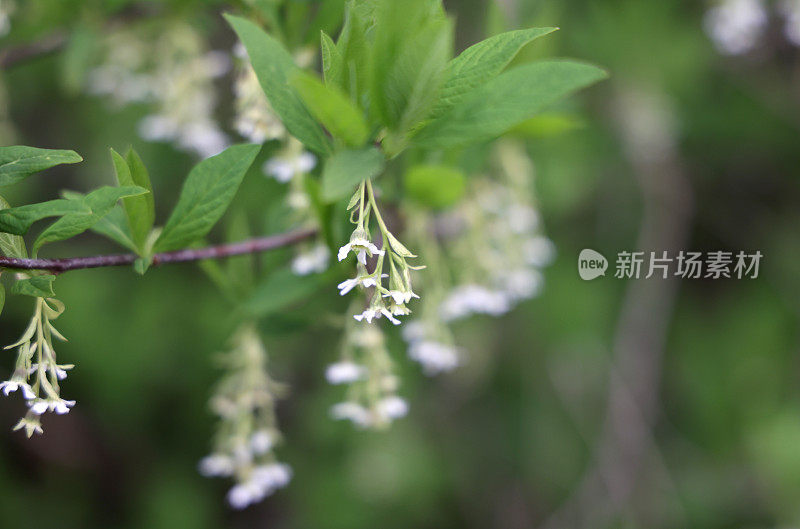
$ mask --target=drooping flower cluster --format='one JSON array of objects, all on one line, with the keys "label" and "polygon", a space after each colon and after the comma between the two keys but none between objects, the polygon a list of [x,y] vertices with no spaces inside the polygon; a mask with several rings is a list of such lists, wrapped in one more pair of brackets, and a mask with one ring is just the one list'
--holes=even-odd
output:
[{"label": "drooping flower cluster", "polygon": [[504,314],[521,301],[535,296],[540,292],[543,282],[541,269],[549,264],[555,255],[551,241],[542,235],[538,211],[527,197],[531,195],[530,184],[533,168],[522,146],[513,141],[500,141],[497,146],[498,171],[494,178],[475,179],[471,196],[445,221],[458,232],[448,247],[448,257],[460,263],[456,285],[441,301],[440,314],[444,321],[453,321],[476,313],[497,316]]},{"label": "drooping flower cluster", "polygon": [[17,359],[14,371],[10,379],[0,383],[0,389],[6,396],[19,390],[28,405],[28,413],[15,425],[14,430],[24,429],[29,438],[35,433],[42,433],[40,416],[48,411],[65,415],[75,404],[75,400],[65,400],[60,395],[60,382],[66,378],[68,370],[73,369],[73,365],[57,363],[53,338],[67,341],[51,323],[63,313],[65,305],[55,298],[36,298],[36,307],[32,318],[22,337],[16,343],[9,345],[5,349],[17,348]]},{"label": "drooping flower cluster", "polygon": [[227,372],[219,383],[210,402],[212,410],[220,419],[212,453],[199,462],[199,472],[205,476],[232,477],[236,483],[229,491],[227,497],[231,506],[239,510],[257,502],[288,484],[292,476],[291,467],[277,461],[273,449],[280,440],[280,434],[277,429],[275,413],[275,398],[281,391],[281,387],[270,378],[266,369],[267,353],[253,324],[244,324],[233,338],[233,348],[221,359]]},{"label": "drooping flower cluster", "polygon": [[[356,287],[363,289],[373,289],[368,306],[362,313],[353,315],[356,320],[371,323],[375,320],[384,317],[397,326],[402,322],[396,317],[410,314],[407,304],[414,298],[420,297],[412,291],[411,278],[411,271],[423,268],[409,265],[407,259],[416,257],[389,231],[378,209],[371,181],[367,180],[362,182],[348,204],[348,210],[352,210],[351,220],[356,226],[348,242],[340,248],[337,256],[339,261],[346,259],[351,253],[356,256],[356,276],[337,285],[341,295],[345,295]],[[373,213],[381,234],[382,242],[381,249],[372,242],[370,234],[370,220]],[[368,258],[377,257],[376,265],[372,271],[368,270]],[[389,274],[383,273],[387,267]]]},{"label": "drooping flower cluster", "polygon": [[133,29],[122,29],[109,34],[106,38],[104,59],[101,65],[90,72],[88,89],[91,94],[110,96],[119,106],[139,101],[153,105],[154,111],[139,123],[139,133],[145,140],[173,142],[181,149],[194,152],[204,158],[218,153],[228,146],[228,139],[218,126],[214,117],[216,98],[213,81],[230,69],[230,59],[227,53],[206,51],[201,37],[191,26],[178,22],[155,36]]},{"label": "drooping flower cluster", "polygon": [[397,393],[399,382],[393,371],[393,363],[388,351],[382,331],[378,326],[364,326],[356,324],[350,320],[344,337],[341,358],[337,363],[329,365],[326,371],[326,377],[329,383],[347,385],[346,400],[334,405],[330,410],[331,417],[337,420],[347,420],[359,428],[374,428],[378,429],[388,427],[393,421],[407,415],[408,405]]}]

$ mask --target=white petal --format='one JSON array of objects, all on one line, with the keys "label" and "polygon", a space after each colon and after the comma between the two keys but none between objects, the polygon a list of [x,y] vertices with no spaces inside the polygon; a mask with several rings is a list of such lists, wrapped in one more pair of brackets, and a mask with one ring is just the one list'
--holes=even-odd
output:
[{"label": "white petal", "polygon": [[337,256],[339,261],[341,261],[345,259],[349,253],[351,248],[351,243],[347,243],[340,248]]}]

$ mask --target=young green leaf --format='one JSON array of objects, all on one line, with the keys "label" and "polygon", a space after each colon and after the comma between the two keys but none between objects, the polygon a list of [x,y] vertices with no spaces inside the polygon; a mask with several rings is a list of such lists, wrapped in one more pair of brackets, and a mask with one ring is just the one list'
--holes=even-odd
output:
[{"label": "young green leaf", "polygon": [[33,297],[42,297],[46,298],[56,296],[52,286],[57,276],[51,275],[39,275],[33,277],[16,281],[12,286],[11,290],[12,294],[32,296]]},{"label": "young green leaf", "polygon": [[321,42],[323,73],[326,85],[327,87],[341,87],[344,64],[344,58],[336,45],[331,38],[323,31],[321,34]]},{"label": "young green leaf", "polygon": [[372,65],[371,108],[379,121],[391,129],[406,129],[432,105],[438,95],[438,90],[443,80],[443,71],[452,52],[452,22],[446,19],[439,1],[423,0],[410,0],[403,2],[383,2],[378,5]]},{"label": "young green leaf", "polygon": [[524,46],[534,40],[554,32],[559,28],[533,28],[502,33],[471,46],[454,59],[447,65],[446,80],[442,88],[439,100],[436,104],[433,115],[440,115],[461,101],[472,89],[487,82],[499,74],[513,59]]},{"label": "young green leaf", "polygon": [[132,149],[127,152],[125,159],[112,149],[112,157],[118,180],[120,186],[140,186],[150,192],[138,196],[125,198],[122,202],[128,221],[133,240],[139,252],[143,251],[145,241],[153,226],[155,216],[154,201],[150,179],[147,170],[138,154]]},{"label": "young green leaf", "polygon": [[[27,258],[27,253],[26,246],[21,236],[8,233],[0,233],[0,253],[5,256],[16,258]],[[10,206],[4,198],[0,195],[0,210],[4,210],[10,208]]]},{"label": "young green leaf", "polygon": [[121,208],[115,207],[106,215],[96,223],[90,229],[94,232],[104,236],[110,239],[133,252],[140,253],[140,250],[134,242],[125,211]]},{"label": "young green leaf", "polygon": [[62,216],[73,213],[81,213],[88,214],[92,212],[86,205],[79,201],[64,199],[58,199],[40,203],[32,204],[1,210],[0,211],[0,232],[10,233],[17,235],[24,235],[34,222],[50,217]]},{"label": "young green leaf", "polygon": [[404,181],[406,192],[418,202],[432,208],[443,208],[453,205],[463,196],[465,189],[465,176],[460,170],[446,165],[418,165],[409,169],[405,175]]},{"label": "young green leaf", "polygon": [[8,146],[0,148],[0,186],[6,186],[18,183],[34,173],[62,164],[71,164],[81,162],[83,158],[75,152],[70,150],[58,150],[44,149],[25,146]]},{"label": "young green leaf", "polygon": [[32,246],[34,255],[43,244],[64,240],[80,234],[93,226],[109,213],[117,202],[121,199],[132,196],[136,196],[149,192],[145,189],[137,186],[114,187],[104,186],[82,197],[71,198],[70,201],[78,203],[84,206],[85,210],[65,215],[46,228],[37,238]]},{"label": "young green leaf", "polygon": [[327,86],[312,75],[297,71],[289,82],[297,91],[304,103],[321,124],[335,137],[351,147],[360,147],[367,141],[369,132],[368,126],[361,111],[335,86]]},{"label": "young green leaf", "polygon": [[216,156],[206,159],[193,168],[183,186],[178,202],[154,246],[154,252],[168,251],[186,247],[193,242],[205,236],[222,216],[232,200],[248,169],[252,164],[261,148],[259,145],[246,144],[232,146]]},{"label": "young green leaf", "polygon": [[375,146],[359,150],[347,150],[338,152],[328,159],[322,174],[322,199],[330,203],[346,197],[352,193],[353,188],[363,180],[374,178],[382,172],[385,164],[385,159],[382,153]]},{"label": "young green leaf", "polygon": [[370,56],[370,48],[367,42],[367,32],[374,8],[372,3],[364,1],[352,1],[347,4],[344,26],[341,32],[336,46],[343,59],[342,64],[341,89],[356,101],[362,101],[364,96],[368,91]]},{"label": "young green leaf", "polygon": [[525,65],[506,71],[484,85],[472,91],[458,104],[423,128],[414,138],[415,143],[431,148],[449,148],[492,139],[502,134],[512,127],[532,117],[546,107],[558,100],[607,77],[607,72],[597,67],[583,63],[568,61],[545,61]]},{"label": "young green leaf", "polygon": [[305,107],[297,94],[288,84],[289,77],[298,69],[289,53],[284,47],[255,24],[245,19],[230,15],[225,15],[226,19],[236,32],[247,51],[251,62],[259,81],[271,104],[280,117],[289,132],[309,148],[321,154],[328,154],[331,150],[330,143],[324,132]]}]

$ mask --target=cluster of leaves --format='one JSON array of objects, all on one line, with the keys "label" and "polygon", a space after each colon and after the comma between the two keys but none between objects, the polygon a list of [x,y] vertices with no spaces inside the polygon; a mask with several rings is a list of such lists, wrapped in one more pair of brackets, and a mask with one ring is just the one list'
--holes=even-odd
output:
[{"label": "cluster of leaves", "polygon": [[[346,5],[344,25],[336,42],[322,30],[321,41],[323,78],[300,70],[285,47],[253,22],[234,16],[225,16],[244,45],[261,84],[272,105],[292,135],[326,159],[321,182],[321,199],[330,203],[348,197],[356,185],[383,173],[387,163],[409,149],[456,150],[493,139],[522,123],[552,103],[605,77],[605,72],[595,66],[566,60],[536,62],[506,69],[523,46],[553,32],[556,28],[537,28],[507,32],[478,43],[453,59],[453,21],[446,16],[439,0],[412,0],[401,2],[385,0],[350,0]],[[431,166],[410,175],[407,184],[412,193],[435,206],[458,194],[449,189],[463,187],[459,177],[445,167]]]},{"label": "cluster of leaves", "polygon": [[[0,196],[0,250],[7,257],[25,259],[28,255],[23,237],[37,221],[54,217],[58,218],[39,233],[31,248],[34,258],[44,244],[65,240],[90,230],[105,236],[137,254],[136,269],[142,274],[148,268],[154,254],[188,247],[204,237],[222,216],[233,198],[247,171],[260,150],[259,145],[235,145],[216,156],[204,160],[192,169],[185,181],[178,201],[163,228],[154,227],[155,215],[153,192],[147,169],[136,152],[130,149],[124,157],[113,150],[111,154],[118,185],[102,187],[86,194],[64,190],[62,198],[12,208]],[[58,165],[81,162],[82,158],[75,151],[43,149],[23,146],[0,147],[0,186],[8,186],[20,182],[35,173]],[[32,271],[27,278],[17,279],[12,288],[12,293],[41,297],[53,297],[54,275]]]}]

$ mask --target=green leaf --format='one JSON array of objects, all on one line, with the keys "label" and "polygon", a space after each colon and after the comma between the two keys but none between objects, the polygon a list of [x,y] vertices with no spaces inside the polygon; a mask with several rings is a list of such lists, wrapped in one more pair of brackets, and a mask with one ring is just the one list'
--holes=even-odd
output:
[{"label": "green leaf", "polygon": [[18,183],[34,173],[62,164],[69,164],[81,162],[83,158],[75,152],[70,150],[58,150],[44,149],[25,146],[8,146],[0,148],[0,186],[6,186]]},{"label": "green leaf", "polygon": [[284,47],[255,24],[245,19],[230,15],[223,15],[236,32],[247,51],[258,79],[271,104],[280,117],[289,132],[309,148],[321,154],[331,153],[330,143],[324,132],[305,107],[297,94],[288,84],[289,77],[298,69],[289,53]]},{"label": "green leaf", "polygon": [[47,243],[60,241],[76,236],[91,228],[111,211],[116,203],[121,199],[132,196],[136,196],[149,192],[145,189],[137,186],[114,187],[110,186],[104,186],[84,196],[72,198],[67,200],[82,205],[83,209],[77,212],[67,214],[50,225],[38,236],[33,245],[33,253],[35,254],[41,246]]},{"label": "green leaf", "polygon": [[0,286],[0,314],[1,314],[4,307],[6,295],[5,288],[1,283]]},{"label": "green leaf", "polygon": [[372,17],[373,6],[371,2],[361,1],[353,1],[348,3],[345,15],[345,23],[340,34],[337,44],[337,48],[343,59],[341,89],[356,101],[363,101],[369,89],[368,82],[369,78],[370,52],[366,34]]},{"label": "green leaf", "polygon": [[426,206],[437,209],[450,206],[458,202],[465,192],[465,175],[458,169],[444,165],[418,165],[409,169],[405,175],[404,181],[406,192],[417,201]]},{"label": "green leaf", "polygon": [[81,213],[88,214],[92,211],[86,205],[79,201],[64,199],[58,199],[45,202],[21,206],[8,209],[0,210],[0,232],[22,235],[26,233],[32,224],[37,221],[50,217],[62,216],[72,213]]},{"label": "green leaf", "polygon": [[449,148],[492,139],[502,134],[514,126],[530,118],[554,102],[607,77],[607,72],[597,67],[583,63],[568,61],[544,61],[525,65],[506,71],[484,85],[474,90],[457,105],[430,123],[415,136],[414,142],[429,148]]},{"label": "green leaf", "polygon": [[336,138],[341,140],[350,147],[360,147],[367,141],[369,132],[368,126],[360,110],[335,86],[328,87],[312,75],[297,71],[289,82],[297,91],[305,104],[320,123]]},{"label": "green leaf", "polygon": [[154,201],[150,179],[147,170],[138,154],[132,149],[127,152],[125,159],[112,149],[111,152],[119,186],[139,186],[150,191],[146,194],[122,199],[123,206],[129,225],[132,238],[139,253],[143,252],[145,242],[153,226],[155,216]]},{"label": "green leaf", "polygon": [[[25,243],[22,237],[8,233],[0,233],[0,251],[4,256],[16,258],[27,258],[27,253]],[[10,208],[10,206],[6,200],[0,195],[0,210],[4,210]]]},{"label": "green leaf", "polygon": [[452,22],[444,17],[439,1],[421,0],[409,0],[402,2],[382,2],[378,8],[372,66],[371,107],[379,121],[389,128],[404,132],[421,119],[436,100],[447,62],[452,53]]},{"label": "green leaf", "polygon": [[385,164],[385,159],[382,153],[374,146],[359,150],[346,150],[338,152],[328,159],[322,174],[322,199],[328,202],[333,202],[351,194],[354,187],[362,181],[376,177],[382,172]]},{"label": "green leaf", "polygon": [[314,276],[297,276],[288,269],[282,269],[270,275],[256,287],[252,294],[245,302],[243,306],[246,313],[253,317],[262,317],[279,311],[294,303],[298,302],[315,293],[328,278],[326,274]]},{"label": "green leaf", "polygon": [[232,200],[248,169],[252,164],[261,148],[259,145],[246,144],[232,146],[216,156],[206,159],[193,168],[184,183],[178,202],[154,246],[154,252],[168,251],[186,247],[195,241],[205,236],[222,216]]},{"label": "green leaf", "polygon": [[558,30],[550,27],[512,31],[491,37],[468,48],[448,64],[446,72],[446,80],[442,89],[433,114],[440,115],[448,109],[460,102],[472,89],[487,82],[499,74],[513,59],[524,46],[534,40]]},{"label": "green leaf", "polygon": [[92,227],[91,230],[110,239],[131,251],[139,253],[140,250],[134,242],[130,230],[127,217],[125,211],[121,208],[115,207]]},{"label": "green leaf", "polygon": [[46,298],[56,296],[53,287],[53,283],[56,279],[56,275],[40,275],[29,278],[16,281],[13,285],[11,289],[12,294],[23,295]]},{"label": "green leaf", "polygon": [[344,58],[338,48],[326,33],[322,30],[321,35],[321,47],[322,53],[323,73],[326,85],[330,87],[341,87],[344,64]]}]

